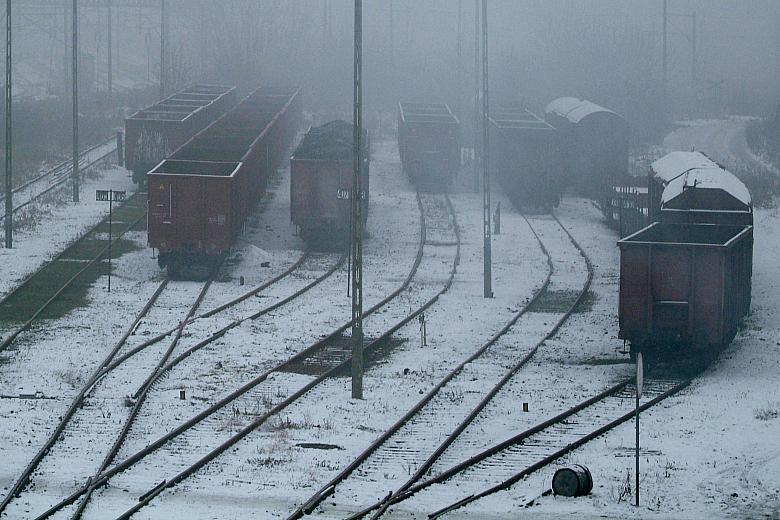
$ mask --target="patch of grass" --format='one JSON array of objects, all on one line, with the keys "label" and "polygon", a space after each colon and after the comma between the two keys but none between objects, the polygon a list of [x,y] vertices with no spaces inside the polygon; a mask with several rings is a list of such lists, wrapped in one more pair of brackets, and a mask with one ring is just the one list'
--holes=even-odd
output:
[{"label": "patch of grass", "polygon": [[[540,298],[529,307],[529,312],[548,313],[563,313],[567,312],[577,299],[579,291],[566,290],[560,291],[547,291],[540,296]],[[576,313],[580,313],[589,312],[599,297],[589,290],[585,295],[580,303],[574,311]]]},{"label": "patch of grass", "polygon": [[572,364],[580,365],[591,366],[607,366],[625,364],[633,364],[633,362],[627,357],[623,358],[589,358]]},{"label": "patch of grass", "polygon": [[[26,321],[69,279],[86,266],[89,258],[97,254],[105,245],[104,241],[87,239],[79,246],[74,248],[60,260],[50,262],[29,281],[24,288],[10,297],[0,308],[0,322],[16,323]],[[41,319],[53,319],[60,318],[73,309],[88,304],[87,292],[98,278],[108,274],[108,262],[104,259],[80,275],[78,279],[55,300],[41,315]],[[121,239],[112,246],[112,258],[118,258],[127,253],[141,249],[135,242]]]},{"label": "patch of grass", "polygon": [[780,416],[780,403],[773,403],[764,407],[754,410],[754,417],[758,420],[763,421],[767,421],[771,420],[776,419]]}]

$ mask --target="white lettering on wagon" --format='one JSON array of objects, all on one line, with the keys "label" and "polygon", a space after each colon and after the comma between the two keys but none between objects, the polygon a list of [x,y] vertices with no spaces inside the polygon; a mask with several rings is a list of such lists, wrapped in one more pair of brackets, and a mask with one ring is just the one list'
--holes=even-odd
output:
[{"label": "white lettering on wagon", "polygon": [[208,223],[212,225],[224,226],[226,221],[226,216],[222,214],[218,214],[220,215],[209,217],[208,219]]}]

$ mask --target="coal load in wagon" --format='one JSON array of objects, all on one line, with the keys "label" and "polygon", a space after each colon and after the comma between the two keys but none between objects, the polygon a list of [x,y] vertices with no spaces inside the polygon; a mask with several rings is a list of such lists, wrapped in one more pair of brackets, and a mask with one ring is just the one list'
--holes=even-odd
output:
[{"label": "coal load in wagon", "polygon": [[[336,120],[311,129],[307,132],[295,153],[296,159],[323,160],[351,161],[353,144],[353,124],[340,120]],[[364,130],[363,134],[364,144],[367,137]]]}]

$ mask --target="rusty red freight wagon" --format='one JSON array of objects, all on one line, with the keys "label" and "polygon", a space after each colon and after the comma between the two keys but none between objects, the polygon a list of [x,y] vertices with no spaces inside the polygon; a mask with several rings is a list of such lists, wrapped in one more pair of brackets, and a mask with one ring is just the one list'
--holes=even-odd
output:
[{"label": "rusty red freight wagon", "polygon": [[422,189],[433,191],[443,191],[447,189],[458,172],[460,165],[460,123],[447,104],[407,103],[399,103],[398,118],[398,139],[399,153],[404,170],[413,182]]},{"label": "rusty red freight wagon", "polygon": [[691,351],[697,357],[710,355],[725,346],[733,339],[740,321],[749,312],[751,293],[753,226],[728,226],[708,224],[682,224],[661,222],[653,224],[619,241],[620,254],[619,337],[630,342],[632,351],[652,349]]},{"label": "rusty red freight wagon", "polygon": [[132,115],[125,120],[125,165],[132,173],[134,183],[144,183],[147,172],[172,153],[194,135],[219,117],[236,103],[236,91],[234,86],[210,85],[195,85],[173,95],[155,104]]},{"label": "rusty red freight wagon", "polygon": [[202,277],[234,244],[248,215],[264,192],[268,178],[280,164],[295,134],[295,126],[300,120],[300,95],[298,89],[288,89],[285,94],[260,88],[243,100],[239,105],[193,137],[149,173],[149,245],[159,250],[158,261],[161,268],[167,268],[170,276]]},{"label": "rusty red freight wagon", "polygon": [[[350,228],[353,175],[353,124],[342,121],[334,121],[309,130],[291,158],[291,219],[304,240],[326,248],[342,243],[347,239]],[[369,180],[370,146],[368,135],[364,131],[361,175],[362,179],[362,213],[364,223],[367,217],[369,202]]]}]

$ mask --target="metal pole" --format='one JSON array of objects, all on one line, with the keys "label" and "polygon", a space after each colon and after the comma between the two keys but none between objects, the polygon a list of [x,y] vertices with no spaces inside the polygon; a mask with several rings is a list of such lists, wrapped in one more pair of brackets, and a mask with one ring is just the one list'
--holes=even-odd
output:
[{"label": "metal pole", "polygon": [[113,191],[111,188],[109,191],[109,229],[108,252],[108,292],[111,292],[111,264],[112,252],[111,248],[112,244],[112,215],[113,195]]},{"label": "metal pole", "polygon": [[484,258],[484,298],[493,298],[492,284],[491,205],[489,161],[489,87],[488,64],[488,22],[487,18],[488,6],[488,0],[482,0],[482,128],[483,132],[482,137],[483,193],[483,236]]},{"label": "metal pole", "polygon": [[474,113],[473,144],[474,148],[473,167],[473,187],[474,193],[477,193],[479,188],[479,174],[478,155],[480,134],[479,130],[480,112],[479,98],[480,88],[480,69],[479,71],[480,47],[479,39],[480,7],[479,0],[475,0],[475,18],[474,35],[475,39],[474,56]]},{"label": "metal pole", "polygon": [[78,108],[78,56],[79,52],[78,45],[78,0],[73,0],[72,9],[72,97],[73,113],[72,117],[73,131],[73,159],[72,170],[73,192],[73,202],[79,202],[80,181],[79,162]]},{"label": "metal pole", "polygon": [[362,315],[362,212],[363,197],[362,192],[362,11],[362,0],[355,0],[354,43],[354,101],[353,124],[353,178],[351,199],[352,207],[352,228],[353,232],[351,253],[352,259],[352,337],[353,341],[352,354],[352,398],[363,399],[363,338]]},{"label": "metal pole", "polygon": [[166,43],[165,39],[166,35],[166,26],[165,22],[166,18],[166,0],[161,0],[161,8],[160,31],[161,38],[160,51],[160,97],[161,99],[165,97],[166,87],[165,81],[166,77],[165,60],[165,47]]},{"label": "metal pole", "polygon": [[696,12],[692,12],[692,61],[691,70],[692,86],[695,88],[697,80],[697,37],[697,23]]},{"label": "metal pole", "polygon": [[640,503],[640,479],[639,475],[640,467],[639,453],[640,445],[640,436],[639,415],[640,397],[642,397],[644,377],[644,367],[642,351],[636,353],[636,384],[635,429],[636,440],[635,445],[635,506],[638,507]]},{"label": "metal pole", "polygon": [[663,0],[663,45],[662,68],[663,94],[664,113],[667,113],[668,109],[667,103],[668,99],[668,23],[668,12],[667,7],[668,0]]},{"label": "metal pole", "polygon": [[12,173],[12,70],[12,23],[11,0],[7,0],[6,7],[6,62],[5,117],[5,194],[5,248],[12,248],[13,230]]},{"label": "metal pole", "polygon": [[458,0],[457,34],[457,41],[456,45],[457,49],[457,80],[456,84],[457,92],[457,114],[461,121],[463,117],[462,94],[462,0]]},{"label": "metal pole", "polygon": [[639,416],[639,409],[640,403],[639,392],[636,393],[635,422],[636,429],[635,430],[636,439],[635,446],[635,484],[636,488],[635,499],[635,506],[639,506],[640,502],[639,473],[640,469],[639,452],[640,439]]},{"label": "metal pole", "polygon": [[71,54],[68,43],[69,39],[68,31],[70,26],[68,18],[69,10],[66,2],[63,9],[63,61],[62,59],[63,67],[63,98],[67,94],[66,89],[69,82],[70,81],[69,70],[67,63]]},{"label": "metal pole", "polygon": [[394,36],[395,31],[394,22],[394,4],[393,0],[389,0],[389,14],[390,50],[390,54],[391,72],[395,78],[395,59]]},{"label": "metal pole", "polygon": [[107,61],[108,71],[107,86],[108,90],[109,104],[111,103],[113,92],[113,58],[112,25],[112,5],[111,0],[107,0],[107,21],[108,55],[108,63]]}]

